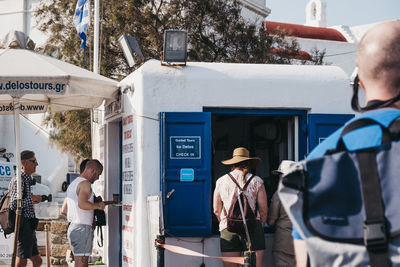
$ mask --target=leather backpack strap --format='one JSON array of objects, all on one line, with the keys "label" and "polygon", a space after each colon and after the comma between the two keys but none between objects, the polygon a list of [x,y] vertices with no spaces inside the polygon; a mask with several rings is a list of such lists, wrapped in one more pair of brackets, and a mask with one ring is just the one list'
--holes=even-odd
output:
[{"label": "leather backpack strap", "polygon": [[231,179],[236,185],[239,189],[240,191],[244,191],[245,189],[246,188],[241,188],[241,187],[233,176],[229,173],[228,174],[228,175]]},{"label": "leather backpack strap", "polygon": [[[243,191],[245,191],[247,187],[250,183],[251,181],[255,176],[254,173],[249,179],[244,186]],[[258,206],[257,200],[256,198],[255,207],[255,212],[254,210],[255,216],[257,216]]]},{"label": "leather backpack strap", "polygon": [[9,195],[11,195],[11,193],[13,189],[13,187],[15,183],[16,179],[12,178],[11,181],[10,186],[7,193]]},{"label": "leather backpack strap", "polygon": [[243,188],[243,190],[244,192],[251,181],[255,176],[254,173],[245,184]]}]

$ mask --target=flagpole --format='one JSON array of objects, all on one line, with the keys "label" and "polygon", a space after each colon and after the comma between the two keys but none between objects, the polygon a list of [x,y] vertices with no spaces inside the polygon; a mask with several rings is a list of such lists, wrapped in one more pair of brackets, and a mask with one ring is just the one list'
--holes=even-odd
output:
[{"label": "flagpole", "polygon": [[93,67],[93,72],[97,74],[99,74],[99,0],[95,0],[94,3],[94,48]]},{"label": "flagpole", "polygon": [[[94,0],[94,31],[93,54],[94,52],[93,61],[93,72],[97,74],[99,74],[99,0]],[[92,144],[91,146],[92,150],[92,154],[93,156],[94,148],[94,141],[93,143],[94,129],[93,121],[94,115],[94,111],[95,110],[91,109],[91,130]]]}]

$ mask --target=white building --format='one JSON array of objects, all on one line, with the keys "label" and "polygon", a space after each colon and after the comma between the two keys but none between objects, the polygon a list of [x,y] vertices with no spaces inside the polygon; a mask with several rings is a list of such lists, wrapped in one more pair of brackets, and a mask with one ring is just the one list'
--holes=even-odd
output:
[{"label": "white building", "polygon": [[[255,171],[264,181],[270,198],[276,187],[277,177],[271,176],[271,171],[277,167],[281,159],[301,160],[319,142],[354,115],[350,107],[351,89],[347,74],[336,66],[310,66],[246,64],[196,63],[189,62],[183,67],[163,67],[158,60],[149,60],[120,83],[131,87],[122,96],[120,109],[106,114],[101,139],[105,165],[105,182],[104,193],[105,199],[111,199],[113,194],[120,194],[123,204],[122,211],[110,206],[107,211],[109,224],[106,234],[105,259],[109,266],[155,266],[156,254],[154,239],[160,230],[159,215],[163,213],[161,229],[165,229],[166,243],[176,245],[213,256],[220,255],[217,223],[211,211],[212,195],[216,180],[228,170],[219,161],[231,157],[234,147],[246,146],[252,155],[260,157],[263,163]],[[165,252],[166,266],[199,266],[204,259],[197,257],[191,257]],[[264,266],[272,266],[271,257],[272,234],[265,233],[267,247]],[[205,266],[223,266],[220,262],[205,258]]]}]

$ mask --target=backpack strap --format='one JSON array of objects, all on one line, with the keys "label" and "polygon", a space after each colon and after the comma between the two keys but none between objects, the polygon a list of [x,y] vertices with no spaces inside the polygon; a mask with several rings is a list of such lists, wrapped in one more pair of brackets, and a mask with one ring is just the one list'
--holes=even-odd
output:
[{"label": "backpack strap", "polygon": [[255,176],[254,173],[245,184],[243,188],[243,190],[244,192],[251,181]]},{"label": "backpack strap", "polygon": [[392,122],[388,127],[390,134],[391,132],[392,140],[399,140],[400,138],[400,117],[399,117],[393,121]]},{"label": "backpack strap", "polygon": [[251,181],[255,176],[254,174],[247,180],[243,188],[239,185],[236,179],[229,173],[228,172],[228,176],[232,179],[231,180],[234,182],[241,192],[245,191],[247,187]]},{"label": "backpack strap", "polygon": [[103,247],[103,239],[102,226],[96,226],[97,230],[97,235],[98,237],[100,232],[100,240],[97,240],[97,243],[99,247]]},{"label": "backpack strap", "polygon": [[377,169],[376,156],[374,149],[366,149],[364,150],[357,151],[357,157],[359,165],[362,191],[364,200],[364,204],[366,219],[364,222],[364,245],[366,246],[370,259],[371,267],[379,267],[390,266],[388,247],[388,236],[387,225],[385,217],[378,171]]},{"label": "backpack strap", "polygon": [[[251,181],[255,176],[254,174],[247,180],[243,188],[241,188],[236,179],[229,173],[228,174],[229,176],[233,182],[234,182],[241,192],[246,191],[247,186],[248,186]],[[257,217],[258,205],[257,201],[256,200],[255,207],[255,213]],[[227,214],[226,210],[225,213]],[[225,211],[225,208],[224,209]]]},{"label": "backpack strap", "polygon": [[245,189],[241,187],[233,176],[229,173],[228,174],[228,175],[231,179],[236,185],[239,189],[241,191],[243,191]]}]

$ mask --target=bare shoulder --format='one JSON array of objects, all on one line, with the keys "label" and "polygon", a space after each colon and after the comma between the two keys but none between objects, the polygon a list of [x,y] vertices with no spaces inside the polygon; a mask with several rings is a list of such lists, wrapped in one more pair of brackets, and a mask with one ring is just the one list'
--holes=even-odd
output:
[{"label": "bare shoulder", "polygon": [[86,179],[82,181],[77,185],[77,193],[82,192],[90,192],[91,190],[91,183],[87,180]]}]

